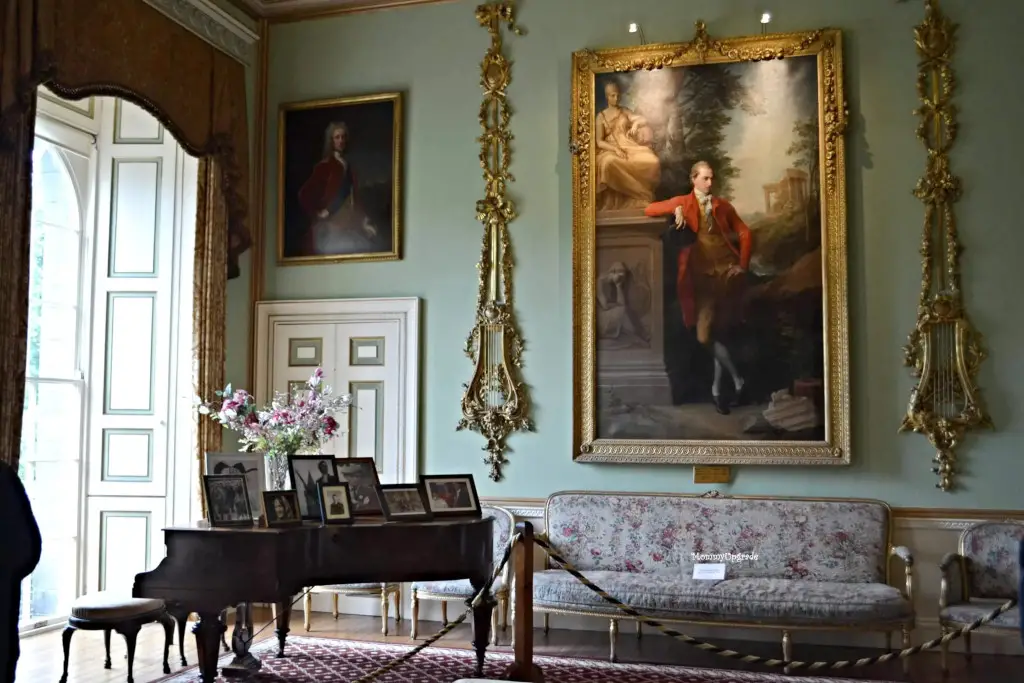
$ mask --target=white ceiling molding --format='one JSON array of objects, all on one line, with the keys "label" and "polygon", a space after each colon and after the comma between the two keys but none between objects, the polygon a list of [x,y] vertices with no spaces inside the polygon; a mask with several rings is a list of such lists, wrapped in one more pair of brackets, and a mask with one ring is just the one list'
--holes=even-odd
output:
[{"label": "white ceiling molding", "polygon": [[449,0],[228,0],[256,17],[266,18],[272,21],[291,21],[383,9],[389,9],[448,1]]},{"label": "white ceiling molding", "polygon": [[253,56],[252,45],[260,38],[257,34],[208,0],[143,0],[148,4],[210,44],[244,64],[249,64]]}]

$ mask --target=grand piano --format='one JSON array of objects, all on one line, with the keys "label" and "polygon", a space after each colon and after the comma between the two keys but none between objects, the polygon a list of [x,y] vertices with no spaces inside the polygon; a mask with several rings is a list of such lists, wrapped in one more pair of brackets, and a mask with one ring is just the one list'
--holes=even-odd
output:
[{"label": "grand piano", "polygon": [[[133,596],[163,599],[176,619],[195,612],[200,618],[194,627],[202,682],[211,683],[217,678],[220,640],[227,628],[219,616],[228,606],[237,608],[232,644],[235,657],[231,666],[250,671],[259,669],[262,663],[248,651],[254,635],[250,603],[276,604],[278,657],[283,657],[293,601],[306,587],[346,583],[468,579],[478,592],[486,583],[492,573],[492,519],[488,517],[420,522],[388,523],[377,520],[357,520],[348,525],[323,525],[308,522],[293,528],[199,528],[175,527],[164,529],[167,555],[155,569],[136,575]],[[481,676],[489,634],[493,599],[484,599],[473,611],[473,643],[477,657],[476,675]]]}]

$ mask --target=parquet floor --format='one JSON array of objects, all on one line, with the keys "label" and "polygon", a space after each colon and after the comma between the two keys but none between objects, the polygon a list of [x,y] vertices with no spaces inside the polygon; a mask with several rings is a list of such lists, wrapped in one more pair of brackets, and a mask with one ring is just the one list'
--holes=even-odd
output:
[{"label": "parquet floor", "polygon": [[[977,655],[969,665],[959,655],[951,654],[951,672],[948,678],[941,676],[938,653],[923,653],[914,658],[910,679],[914,683],[1011,683],[1024,681],[1024,657]],[[754,668],[707,654],[654,633],[646,634],[639,640],[624,625],[617,644],[620,661],[686,665],[695,667]],[[124,683],[126,674],[124,641],[115,635],[112,641],[113,669],[103,670],[103,637],[101,632],[79,632],[73,637],[68,683]],[[58,683],[62,665],[61,634],[59,630],[24,638],[16,683]],[[336,621],[329,614],[315,613],[310,635],[358,640],[410,643],[408,617],[396,626],[392,620],[390,636],[381,636],[379,618],[344,615]],[[607,634],[603,632],[561,630],[554,628],[546,636],[538,629],[535,635],[535,652],[539,655],[606,658],[608,646]],[[162,677],[161,660],[163,633],[158,624],[143,627],[138,641],[134,675],[136,683],[146,683]],[[842,648],[802,645],[797,641],[794,646],[796,656],[805,660],[851,659],[876,654],[859,648]],[[891,664],[835,674],[851,678],[865,678],[888,681],[906,681],[899,664]],[[719,644],[741,651],[764,656],[778,656],[778,645],[751,641],[732,641]],[[440,641],[441,646],[469,648],[470,630],[464,624]],[[196,662],[194,637],[186,630],[186,655],[190,665]],[[440,623],[420,621],[421,638],[440,628]],[[257,629],[270,620],[269,611],[257,611]],[[174,644],[170,661],[173,672],[180,669]],[[506,651],[510,632],[502,634],[500,650]],[[273,637],[273,626],[268,626],[257,638]],[[300,620],[296,634],[303,634]]]}]

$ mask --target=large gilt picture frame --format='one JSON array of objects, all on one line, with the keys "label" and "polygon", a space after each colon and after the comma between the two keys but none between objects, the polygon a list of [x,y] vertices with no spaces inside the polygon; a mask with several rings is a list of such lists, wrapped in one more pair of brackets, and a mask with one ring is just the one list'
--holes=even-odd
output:
[{"label": "large gilt picture frame", "polygon": [[843,85],[841,32],[835,29],[723,39],[713,39],[700,21],[692,42],[582,51],[573,54],[570,147],[573,160],[574,458],[578,462],[684,464],[849,465],[850,439],[845,148],[846,108]]},{"label": "large gilt picture frame", "polygon": [[397,260],[401,258],[401,207],[403,96],[400,92],[384,93],[283,104],[279,107],[277,265],[294,265]]}]

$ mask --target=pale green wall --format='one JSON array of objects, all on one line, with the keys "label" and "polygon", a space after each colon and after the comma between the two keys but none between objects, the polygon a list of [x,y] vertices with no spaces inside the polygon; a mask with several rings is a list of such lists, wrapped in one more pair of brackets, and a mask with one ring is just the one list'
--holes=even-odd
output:
[{"label": "pale green wall", "polygon": [[[514,193],[522,213],[511,229],[518,257],[518,309],[527,344],[525,376],[534,396],[537,434],[515,436],[504,483],[487,480],[479,435],[455,432],[462,384],[472,370],[461,349],[473,317],[481,226],[474,220],[474,203],[483,192],[477,156],[478,64],[487,46],[487,34],[474,21],[475,0],[273,26],[268,106],[266,294],[271,299],[397,296],[415,295],[424,299],[421,466],[427,473],[473,471],[482,496],[539,497],[563,488],[695,491],[690,467],[581,465],[571,460],[571,169],[567,146],[570,53],[581,48],[631,45],[627,22],[641,22],[649,42],[690,40],[695,19],[703,18],[714,36],[758,33],[763,2],[728,0],[700,4],[659,0],[525,0],[519,17],[529,34],[509,41],[513,67]],[[924,15],[921,1],[771,0],[776,32],[834,26],[844,30],[847,92],[852,114],[848,142],[848,181],[854,445],[854,464],[848,468],[739,468],[731,492],[878,497],[898,506],[1010,508],[1021,507],[1024,356],[1018,351],[1024,325],[1000,297],[1018,295],[1024,236],[1012,198],[1018,196],[1024,100],[1014,86],[1020,75],[1011,58],[1024,17],[1023,3],[987,3],[983,13],[964,0],[942,2],[963,25],[956,65],[961,85],[962,130],[954,161],[967,189],[958,213],[965,243],[965,284],[972,317],[987,337],[991,354],[981,378],[998,432],[970,439],[964,451],[965,491],[954,496],[935,490],[928,447],[922,436],[895,434],[912,383],[902,364],[901,348],[914,320],[919,281],[918,249],[923,208],[910,193],[924,166],[923,146],[914,138],[916,60],[912,28]],[[275,250],[277,107],[282,102],[395,90],[407,92],[404,192],[405,258],[401,262],[277,268]]]}]

